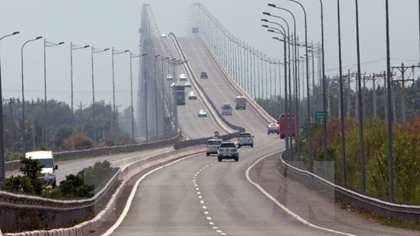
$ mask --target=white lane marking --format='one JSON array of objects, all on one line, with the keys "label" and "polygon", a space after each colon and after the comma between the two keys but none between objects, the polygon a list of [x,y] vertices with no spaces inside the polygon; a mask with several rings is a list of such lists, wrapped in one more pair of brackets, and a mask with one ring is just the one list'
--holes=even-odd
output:
[{"label": "white lane marking", "polygon": [[207,209],[207,207],[206,206],[202,206],[203,209]]},{"label": "white lane marking", "polygon": [[204,204],[204,201],[201,200],[200,203],[203,204]]},{"label": "white lane marking", "polygon": [[205,211],[204,210],[204,214],[209,214],[209,212]]},{"label": "white lane marking", "polygon": [[281,150],[270,154],[269,154],[260,158],[247,168],[246,173],[246,179],[271,200],[288,214],[290,215],[302,223],[308,226],[318,229],[338,234],[349,236],[355,236],[357,235],[342,232],[327,228],[315,225],[305,220],[282,204],[268,193],[259,185],[253,181],[251,179],[249,175],[250,170],[254,167],[257,163],[266,158],[282,151],[284,151],[284,149]]},{"label": "white lane marking", "polygon": [[212,218],[211,217],[207,217],[208,220],[212,220]]},{"label": "white lane marking", "polygon": [[221,233],[223,231],[219,230],[216,230],[216,232]]},{"label": "white lane marking", "polygon": [[202,196],[198,196],[198,198],[202,199]]},{"label": "white lane marking", "polygon": [[107,230],[103,235],[107,236],[111,234],[118,228],[125,218],[130,208],[133,201],[139,185],[141,181],[143,181],[146,177],[155,172],[159,170],[172,165],[176,163],[192,157],[198,156],[200,154],[196,154],[196,155],[187,156],[169,163],[161,166],[152,170],[145,174],[138,180],[136,182],[127,200],[127,203],[124,208],[123,211],[118,219],[114,224],[114,225]]},{"label": "white lane marking", "polygon": [[209,222],[210,225],[214,225],[214,223],[213,222]]},{"label": "white lane marking", "polygon": [[198,192],[196,193],[199,195],[202,193]]},{"label": "white lane marking", "polygon": [[219,228],[215,226],[211,227],[214,229],[218,229]]}]

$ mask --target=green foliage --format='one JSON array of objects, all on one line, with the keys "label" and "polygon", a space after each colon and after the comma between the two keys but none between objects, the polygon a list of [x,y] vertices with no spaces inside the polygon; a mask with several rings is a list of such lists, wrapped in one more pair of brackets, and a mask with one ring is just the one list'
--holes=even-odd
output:
[{"label": "green foliage", "polygon": [[8,150],[5,150],[5,159],[6,163],[8,161],[20,160],[22,157],[22,153],[16,152],[12,152]]},{"label": "green foliage", "polygon": [[71,174],[67,176],[66,175],[66,179],[60,182],[59,189],[60,193],[61,191],[61,196],[68,198],[91,197],[93,196],[92,192],[94,189],[93,185],[85,185],[84,176],[82,175],[75,175]]},{"label": "green foliage", "polygon": [[69,125],[62,125],[55,131],[54,138],[54,144],[56,148],[60,149],[64,148],[64,140],[71,136],[72,132],[72,127]]},{"label": "green foliage", "polygon": [[42,182],[38,178],[41,172],[42,168],[37,160],[33,160],[28,158],[23,158],[22,156],[21,161],[21,166],[20,170],[25,176],[12,176],[6,179],[6,191],[14,192],[18,192],[30,194],[35,194],[40,195],[45,188]]},{"label": "green foliage", "polygon": [[114,136],[112,134],[108,134],[105,138],[104,142],[106,146],[114,146]]},{"label": "green foliage", "polygon": [[[394,186],[394,190],[395,200],[399,202],[420,204],[420,148],[418,144],[420,141],[420,116],[415,116],[409,121],[400,125],[394,125],[393,134]],[[364,119],[364,140],[366,184],[366,193],[383,198],[388,198],[389,194],[388,165],[388,135],[387,124],[383,121],[376,119]],[[359,130],[358,121],[354,119],[345,118],[345,147],[347,179],[347,186],[358,191],[361,187],[360,149]],[[340,120],[333,117],[329,117],[327,130],[328,144],[328,160],[334,162],[335,181],[342,184],[341,149],[341,143]],[[314,160],[323,160],[323,130],[322,125],[314,125],[312,131]],[[307,152],[307,144],[304,140],[302,143],[302,160],[308,168],[309,167]],[[301,137],[307,137],[303,133]],[[305,128],[303,132],[307,134]],[[314,171],[320,172],[314,168]]]},{"label": "green foliage", "polygon": [[94,165],[84,169],[76,175],[71,174],[71,175],[66,176],[66,179],[60,182],[58,189],[59,193],[51,193],[51,196],[59,196],[63,198],[73,198],[88,197],[92,197],[94,188],[104,181],[109,175],[112,172],[111,163],[107,161],[102,162],[96,162]]},{"label": "green foliage", "polygon": [[6,178],[6,185],[5,187],[6,191],[12,192],[16,192],[29,194],[33,194],[35,193],[34,188],[31,183],[29,177],[25,176],[13,176]]}]

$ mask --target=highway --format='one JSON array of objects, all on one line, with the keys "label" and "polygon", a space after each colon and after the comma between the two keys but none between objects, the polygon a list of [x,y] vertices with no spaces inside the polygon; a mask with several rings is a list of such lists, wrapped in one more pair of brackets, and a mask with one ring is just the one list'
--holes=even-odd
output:
[{"label": "highway", "polygon": [[[233,115],[226,118],[234,124],[244,127],[255,136],[255,148],[241,147],[239,162],[228,161],[218,162],[216,156],[206,157],[204,153],[176,161],[144,174],[132,200],[127,203],[127,212],[119,217],[106,235],[267,235],[411,235],[415,235],[419,232],[396,229],[380,225],[348,211],[335,203],[333,196],[316,192],[305,187],[282,176],[277,166],[280,153],[284,148],[284,142],[275,135],[266,135],[266,123],[250,108],[243,111],[235,111]],[[201,71],[208,71],[209,79],[198,81],[218,107],[224,102],[232,103],[237,94],[223,75],[201,43],[196,37],[178,39],[197,78]],[[196,117],[193,113],[184,118],[188,125],[197,121]],[[196,105],[192,102],[183,107],[187,110]],[[200,132],[200,128],[191,132]],[[96,233],[104,233],[105,229]]]}]

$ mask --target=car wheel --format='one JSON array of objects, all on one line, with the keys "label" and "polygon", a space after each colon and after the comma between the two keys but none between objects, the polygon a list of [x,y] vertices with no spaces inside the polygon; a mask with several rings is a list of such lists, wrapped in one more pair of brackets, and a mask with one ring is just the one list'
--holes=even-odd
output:
[{"label": "car wheel", "polygon": [[211,154],[207,153],[206,152],[206,156],[209,156]]},{"label": "car wheel", "polygon": [[218,162],[221,162],[222,160],[223,159],[219,157],[218,160]]},{"label": "car wheel", "polygon": [[237,161],[238,163],[239,158],[237,157],[234,159],[236,163]]},{"label": "car wheel", "polygon": [[251,148],[253,148],[254,145],[253,144],[249,146],[253,147]]},{"label": "car wheel", "polygon": [[266,133],[269,135],[270,135],[270,132]]},{"label": "car wheel", "polygon": [[54,183],[53,181],[52,185],[53,190],[56,186],[56,179],[54,179]]},{"label": "car wheel", "polygon": [[241,145],[238,144],[238,148],[241,148]]}]

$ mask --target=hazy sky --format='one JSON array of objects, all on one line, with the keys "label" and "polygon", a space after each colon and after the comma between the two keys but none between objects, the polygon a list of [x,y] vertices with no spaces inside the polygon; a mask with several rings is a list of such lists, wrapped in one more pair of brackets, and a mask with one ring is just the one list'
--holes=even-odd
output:
[{"label": "hazy sky", "polygon": [[[129,50],[138,53],[141,8],[143,3],[150,3],[161,33],[174,32],[178,36],[186,35],[186,15],[188,7],[198,0],[156,0],[150,1],[116,0],[0,0],[0,37],[15,31],[21,31],[19,35],[3,39],[0,43],[3,89],[3,98],[21,97],[21,49],[23,42],[43,35],[47,41],[57,43],[63,40],[66,44],[47,49],[47,64],[48,98],[70,103],[70,41],[79,46],[90,45],[100,49],[113,47],[118,50]],[[280,10],[267,7],[267,3],[272,3],[289,9],[296,14],[299,39],[304,40],[302,11],[299,6],[286,0],[265,1],[261,0],[206,0],[201,2],[237,37],[272,57],[281,58],[281,45],[270,38],[274,36],[261,27],[262,12],[266,11],[283,16],[292,22],[288,14]],[[419,59],[419,29],[418,5],[416,0],[390,0],[392,65],[417,63]],[[360,16],[360,24],[362,70],[368,73],[385,71],[385,0],[359,0]],[[25,100],[43,97],[43,39],[26,44],[24,51]],[[90,49],[73,50],[74,92],[75,105],[81,102],[90,105],[92,100],[91,87],[91,64]],[[353,0],[341,0],[342,10],[343,63],[346,69],[356,69],[355,9]],[[338,66],[336,8],[336,0],[323,0],[325,15],[325,43],[327,74],[336,76]],[[104,100],[108,103],[112,101],[111,52],[94,54],[96,93],[96,101]],[[129,105],[129,55],[115,55],[115,73],[117,96],[116,103],[124,108]],[[320,41],[319,0],[300,0],[307,10],[308,24],[308,39],[316,42]],[[133,77],[137,91],[138,69],[138,59],[133,59]]]}]

